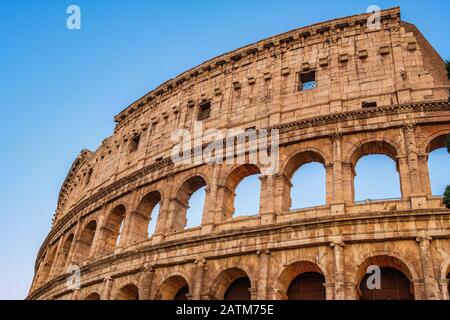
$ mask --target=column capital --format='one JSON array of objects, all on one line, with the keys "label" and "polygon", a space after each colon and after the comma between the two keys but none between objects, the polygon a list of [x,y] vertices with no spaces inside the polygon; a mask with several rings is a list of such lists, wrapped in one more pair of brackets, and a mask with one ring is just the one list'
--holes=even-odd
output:
[{"label": "column capital", "polygon": [[330,136],[329,136],[332,142],[337,142],[342,140],[343,134],[341,132],[337,131],[335,132],[330,134]]},{"label": "column capital", "polygon": [[258,249],[256,252],[257,255],[259,256],[263,254],[267,255],[271,255],[269,254],[271,253],[269,249]]},{"label": "column capital", "polygon": [[416,125],[415,123],[407,123],[409,124],[405,124],[402,128],[403,132],[405,133],[409,133],[414,132]]},{"label": "column capital", "polygon": [[207,262],[205,258],[201,256],[200,256],[196,258],[194,262],[194,264],[195,264],[200,267],[205,266]]},{"label": "column capital", "polygon": [[421,243],[425,243],[431,241],[432,239],[432,237],[428,235],[424,234],[426,235],[421,235],[416,237],[416,241],[421,244]]},{"label": "column capital", "polygon": [[330,244],[330,247],[344,247],[345,245],[345,243],[341,240],[334,240],[336,241],[332,241]]}]

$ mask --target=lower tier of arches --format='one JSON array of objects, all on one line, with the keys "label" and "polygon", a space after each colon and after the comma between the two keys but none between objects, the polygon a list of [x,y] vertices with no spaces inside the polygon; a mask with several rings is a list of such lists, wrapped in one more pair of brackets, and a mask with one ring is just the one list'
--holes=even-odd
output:
[{"label": "lower tier of arches", "polygon": [[301,237],[302,228],[296,226],[271,234],[261,231],[259,235],[251,237],[240,236],[228,241],[202,241],[154,250],[147,249],[137,250],[86,265],[81,268],[80,289],[67,288],[69,274],[61,276],[32,293],[27,299],[82,299],[157,300],[257,300],[261,299],[320,300],[387,300],[426,299],[449,300],[450,258],[450,220],[447,212],[438,216],[431,215],[425,220],[416,218],[412,229],[406,227],[411,221],[396,219],[371,223],[367,221],[362,228],[366,230],[366,235],[350,225],[339,224],[333,227],[341,229],[341,236],[325,235],[331,230],[324,226],[320,230],[311,230],[316,236]]}]

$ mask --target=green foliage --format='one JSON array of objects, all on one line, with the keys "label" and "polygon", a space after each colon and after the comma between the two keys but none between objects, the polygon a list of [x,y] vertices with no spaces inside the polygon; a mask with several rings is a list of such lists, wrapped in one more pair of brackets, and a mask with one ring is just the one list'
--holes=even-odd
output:
[{"label": "green foliage", "polygon": [[450,186],[447,186],[444,193],[443,200],[444,205],[445,203],[446,208],[449,208],[450,210]]}]

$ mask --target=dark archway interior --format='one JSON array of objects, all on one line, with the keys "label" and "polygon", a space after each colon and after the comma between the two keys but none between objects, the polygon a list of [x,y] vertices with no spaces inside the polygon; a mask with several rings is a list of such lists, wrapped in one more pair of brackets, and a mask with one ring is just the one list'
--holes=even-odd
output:
[{"label": "dark archway interior", "polygon": [[394,268],[388,267],[381,267],[381,289],[369,289],[367,285],[367,281],[371,274],[366,274],[360,283],[361,300],[413,300],[414,298],[411,288],[411,284],[407,277],[401,272]]},{"label": "dark archway interior", "polygon": [[233,281],[227,289],[224,296],[224,300],[251,300],[251,294],[249,288],[250,290],[251,284],[250,279],[247,277],[242,277]]},{"label": "dark archway interior", "polygon": [[324,288],[325,279],[323,275],[319,273],[315,272],[307,272],[299,275],[293,279],[287,291],[288,300],[325,300],[326,297],[325,292],[325,286]]}]

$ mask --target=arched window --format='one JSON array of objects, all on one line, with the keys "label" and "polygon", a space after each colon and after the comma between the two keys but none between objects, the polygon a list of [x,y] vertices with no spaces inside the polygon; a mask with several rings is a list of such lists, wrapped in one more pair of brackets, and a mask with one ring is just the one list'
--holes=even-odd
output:
[{"label": "arched window", "polygon": [[70,234],[65,240],[62,249],[61,256],[60,256],[57,268],[57,273],[64,273],[65,271],[65,267],[67,263],[67,261],[73,241],[74,237],[74,234]]},{"label": "arched window", "polygon": [[90,221],[86,226],[81,234],[80,238],[77,243],[76,252],[75,263],[80,264],[84,262],[89,256],[93,241],[97,226],[97,225],[96,221]]},{"label": "arched window", "polygon": [[289,203],[285,205],[286,208],[297,209],[322,205],[326,205],[326,178],[325,161],[319,153],[312,151],[306,151],[298,153],[289,159],[285,167],[284,173],[292,185],[287,185],[286,195],[287,193],[291,196],[287,199]]},{"label": "arched window", "polygon": [[157,217],[158,217],[160,210],[160,202],[158,202],[151,211],[150,214],[150,219],[148,223],[147,232],[148,237],[149,237],[155,234],[156,230]]},{"label": "arched window", "polygon": [[176,275],[170,277],[163,282],[160,287],[157,293],[156,299],[161,300],[187,300],[187,296],[189,295],[189,286],[186,280],[182,276]]},{"label": "arched window", "polygon": [[186,224],[185,228],[191,228],[199,226],[202,224],[202,220],[204,205],[205,204],[206,192],[205,187],[201,187],[192,194],[188,202],[188,207],[186,213]]},{"label": "arched window", "polygon": [[108,216],[102,229],[102,242],[103,248],[99,249],[101,254],[107,254],[112,253],[119,244],[121,232],[121,228],[123,227],[123,222],[125,217],[126,209],[124,205],[119,205],[112,209]]},{"label": "arched window", "polygon": [[225,188],[227,195],[225,198],[226,205],[225,206],[226,210],[225,217],[229,219],[230,218],[240,216],[255,215],[259,213],[260,191],[261,187],[260,176],[260,171],[257,166],[250,164],[245,164],[236,168],[231,172],[226,181]]},{"label": "arched window", "polygon": [[138,242],[143,241],[154,234],[156,230],[156,224],[160,209],[161,195],[158,191],[152,191],[145,195],[140,201],[138,206],[135,211],[131,212],[131,215],[129,225],[128,237],[129,237],[127,241],[130,245]]},{"label": "arched window", "polygon": [[324,288],[325,279],[323,275],[319,273],[315,272],[307,272],[301,274],[294,278],[288,288],[287,293],[288,300],[325,300],[325,286]]},{"label": "arched window", "polygon": [[411,284],[407,277],[401,272],[393,268],[389,267],[380,267],[381,273],[380,272],[381,279],[381,286],[379,289],[375,288],[370,288],[367,284],[368,279],[372,274],[366,274],[360,283],[361,300],[413,300],[414,298],[411,292]]},{"label": "arched window", "polygon": [[233,217],[246,216],[258,214],[259,210],[259,204],[261,184],[260,178],[260,174],[254,174],[244,178],[239,184],[236,189],[235,193],[235,197],[234,206],[235,210],[233,216]]},{"label": "arched window", "polygon": [[132,284],[128,284],[120,289],[116,297],[116,300],[139,300],[139,291],[137,286]]},{"label": "arched window", "polygon": [[301,166],[294,174],[291,181],[292,184],[291,193],[292,204],[290,208],[295,209],[324,205],[326,204],[326,175],[324,165],[318,162],[313,162]]},{"label": "arched window", "polygon": [[354,153],[351,160],[354,177],[354,197],[355,201],[363,201],[379,199],[401,198],[400,181],[397,164],[397,151],[393,146],[385,142],[376,141],[363,144]]},{"label": "arched window", "polygon": [[201,176],[196,176],[189,179],[182,184],[177,193],[176,199],[173,203],[173,212],[174,216],[172,217],[171,228],[174,231],[179,231],[185,228],[189,228],[201,225],[205,201],[205,192],[206,182]]},{"label": "arched window", "polygon": [[428,169],[432,194],[442,196],[444,192],[446,187],[450,181],[450,155],[447,150],[446,143],[447,135],[442,135],[435,138],[429,143],[427,153],[428,151]]}]

